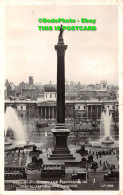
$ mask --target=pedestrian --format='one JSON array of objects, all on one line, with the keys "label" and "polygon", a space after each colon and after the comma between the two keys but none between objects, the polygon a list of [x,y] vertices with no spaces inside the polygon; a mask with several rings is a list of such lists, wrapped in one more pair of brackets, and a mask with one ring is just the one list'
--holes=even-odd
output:
[{"label": "pedestrian", "polygon": [[100,161],[100,166],[101,164],[101,159]]},{"label": "pedestrian", "polygon": [[112,173],[112,166],[110,166],[110,169]]}]

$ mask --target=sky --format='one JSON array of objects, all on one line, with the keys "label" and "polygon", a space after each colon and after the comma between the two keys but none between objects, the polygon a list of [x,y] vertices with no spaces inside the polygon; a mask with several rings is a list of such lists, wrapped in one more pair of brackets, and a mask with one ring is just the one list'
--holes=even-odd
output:
[{"label": "sky", "polygon": [[[63,34],[64,42],[68,47],[65,54],[65,79],[76,82],[81,82],[81,84],[93,84],[98,83],[102,80],[107,80],[108,84],[118,84],[118,11],[117,6],[104,5],[98,6],[93,5],[65,6],[53,6],[7,6],[5,12],[5,78],[17,85],[22,81],[27,82],[29,76],[33,76],[35,83],[41,82],[42,84],[46,84],[52,81],[52,83],[56,84],[57,72],[57,54],[54,48],[58,41],[59,31],[39,31],[38,26],[56,26],[62,24],[66,26],[82,26],[82,22],[72,23],[39,23],[38,18],[56,19],[59,18],[80,20],[81,18],[96,19],[95,25],[97,29],[96,31],[69,31],[65,30]],[[88,23],[84,25],[88,26]]]}]

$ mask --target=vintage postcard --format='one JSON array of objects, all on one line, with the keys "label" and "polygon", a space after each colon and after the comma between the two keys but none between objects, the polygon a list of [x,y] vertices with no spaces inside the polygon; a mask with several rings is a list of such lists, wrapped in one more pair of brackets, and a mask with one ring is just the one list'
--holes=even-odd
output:
[{"label": "vintage postcard", "polygon": [[1,194],[16,193],[23,191],[26,193],[53,193],[74,193],[90,193],[122,194],[123,179],[122,174],[123,170],[122,149],[123,138],[122,127],[122,118],[123,94],[122,96],[123,60],[123,1],[86,1],[64,1],[30,1],[14,1],[1,1],[1,47],[1,63],[0,67],[1,81],[0,91],[1,117],[0,122],[1,132],[0,136],[1,142],[1,170]]}]

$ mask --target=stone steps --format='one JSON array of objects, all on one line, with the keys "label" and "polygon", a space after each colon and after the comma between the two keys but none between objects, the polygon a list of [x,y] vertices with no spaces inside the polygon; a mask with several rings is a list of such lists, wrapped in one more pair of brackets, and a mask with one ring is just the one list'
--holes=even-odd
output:
[{"label": "stone steps", "polygon": [[52,154],[49,156],[54,157],[58,157],[59,156],[64,157],[62,156],[67,157],[73,157],[73,155],[71,154]]},{"label": "stone steps", "polygon": [[48,156],[48,160],[75,160],[75,157],[71,156],[72,155],[68,156],[61,155],[53,156],[51,154],[49,158]]},{"label": "stone steps", "polygon": [[52,154],[56,155],[59,154],[65,154],[69,155],[70,153],[70,151],[68,150],[57,150],[59,151],[56,150],[51,152],[53,153]]}]

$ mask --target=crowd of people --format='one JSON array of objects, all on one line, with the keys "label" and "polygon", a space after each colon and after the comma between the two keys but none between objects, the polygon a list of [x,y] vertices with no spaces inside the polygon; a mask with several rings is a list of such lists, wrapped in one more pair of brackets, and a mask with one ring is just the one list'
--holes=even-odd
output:
[{"label": "crowd of people", "polygon": [[98,159],[98,156],[100,156],[100,159],[102,155],[116,155],[120,153],[118,151],[113,149],[108,149],[110,150],[98,150],[100,151],[94,150],[96,151],[92,150],[94,151],[89,150],[89,154],[96,155]]},{"label": "crowd of people", "polygon": [[98,162],[99,167],[101,168],[101,166],[103,170],[109,170],[107,169],[113,170],[111,169],[119,168],[119,165],[116,166],[112,161],[110,162],[107,161],[109,160],[103,160],[103,157],[101,156],[115,155],[117,158],[119,154],[119,151],[117,150],[111,149],[107,149],[109,150],[98,150],[100,151],[94,150],[96,151],[92,150],[94,151],[89,150],[89,154],[90,154],[96,157],[96,158]]},{"label": "crowd of people", "polygon": [[24,160],[26,157],[26,152],[24,152],[24,149],[21,153],[20,148],[19,150],[11,151],[9,151],[5,153],[7,158],[9,158],[13,157],[15,159],[13,160],[17,162],[17,165],[21,166],[22,164],[23,166]]}]

